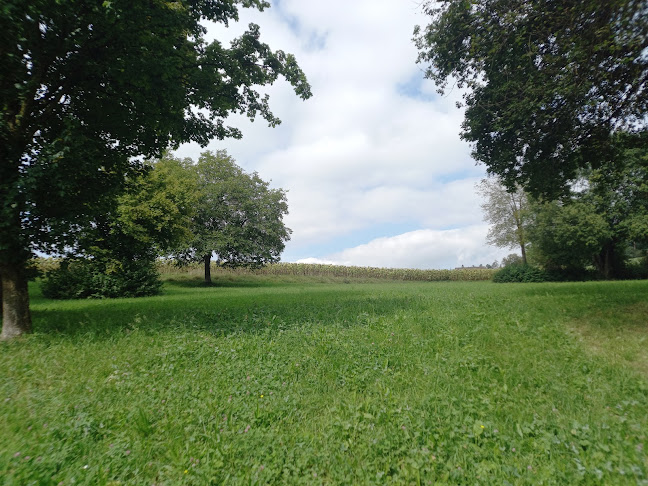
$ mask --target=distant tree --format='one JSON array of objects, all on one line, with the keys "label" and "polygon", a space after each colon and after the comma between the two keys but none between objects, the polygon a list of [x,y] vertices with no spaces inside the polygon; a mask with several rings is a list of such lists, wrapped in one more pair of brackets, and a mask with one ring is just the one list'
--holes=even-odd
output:
[{"label": "distant tree", "polygon": [[268,99],[256,87],[270,84],[283,75],[302,98],[310,97],[310,88],[294,57],[260,42],[259,27],[251,23],[248,31],[225,48],[219,41],[205,42],[203,19],[225,24],[238,19],[239,6],[263,9],[270,5],[265,0],[218,0],[165,2],[112,1],[4,0],[0,9],[0,176],[0,274],[3,290],[3,340],[31,331],[25,264],[36,251],[60,251],[75,244],[79,228],[84,228],[96,216],[106,213],[106,208],[123,187],[124,182],[142,168],[140,156],[156,157],[169,147],[192,140],[204,146],[213,138],[241,137],[240,131],[225,124],[226,117],[232,112],[245,113],[252,118],[259,114],[273,126],[280,122],[269,110]]},{"label": "distant tree", "polygon": [[491,178],[482,180],[477,186],[478,193],[484,198],[484,202],[481,206],[484,214],[484,220],[491,224],[487,236],[487,243],[502,248],[520,248],[523,263],[527,264],[526,249],[528,242],[526,231],[526,222],[528,207],[528,199],[522,188],[517,186],[515,191],[508,190],[499,180]]},{"label": "distant tree", "polygon": [[415,41],[419,51],[418,62],[427,65],[426,76],[436,82],[442,93],[449,83],[467,89],[464,96],[465,110],[462,137],[473,144],[473,157],[486,165],[489,173],[500,177],[507,187],[514,188],[517,183],[532,195],[553,198],[568,191],[568,182],[578,177],[580,169],[599,166],[604,161],[614,160],[613,134],[624,131],[645,132],[648,107],[648,14],[645,0],[470,0],[425,0],[422,10],[432,18],[428,26],[415,28]]},{"label": "distant tree", "polygon": [[285,192],[280,189],[273,189],[255,173],[249,174],[236,164],[233,158],[223,150],[215,152],[203,152],[194,168],[196,173],[199,197],[192,225],[193,239],[185,250],[176,254],[180,261],[200,261],[204,263],[205,283],[211,283],[211,260],[215,257],[220,265],[234,267],[238,266],[255,267],[278,261],[281,253],[290,237],[291,230],[284,225],[283,218],[288,211]]},{"label": "distant tree", "polygon": [[501,267],[505,267],[513,265],[518,265],[523,263],[521,256],[517,254],[513,253],[512,253],[502,259],[501,263]]}]

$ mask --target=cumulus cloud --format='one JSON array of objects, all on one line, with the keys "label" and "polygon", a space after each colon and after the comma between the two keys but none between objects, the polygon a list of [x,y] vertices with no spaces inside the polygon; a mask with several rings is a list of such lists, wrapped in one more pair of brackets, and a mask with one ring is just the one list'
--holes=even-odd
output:
[{"label": "cumulus cloud", "polygon": [[[241,115],[231,116],[231,123],[243,130],[243,140],[214,141],[208,149],[225,149],[247,170],[255,170],[273,185],[287,190],[290,213],[285,222],[294,231],[283,257],[287,262],[297,260],[297,255],[326,260],[330,255],[362,262],[361,251],[387,265],[449,266],[474,256],[484,262],[493,250],[485,245],[482,217],[473,185],[485,175],[483,167],[475,166],[468,146],[458,138],[463,114],[454,104],[462,94],[457,90],[441,98],[431,82],[423,79],[422,67],[416,64],[416,50],[411,40],[414,25],[427,22],[416,2],[274,0],[272,8],[264,12],[243,10],[240,22],[230,28],[210,26],[208,36],[227,42],[253,22],[261,26],[262,40],[275,48],[294,53],[312,85],[313,98],[305,102],[296,97],[287,83],[279,82],[265,90],[270,94],[272,111],[283,120],[283,124],[271,130],[262,119],[252,123]],[[423,236],[439,248],[438,255],[454,249],[453,259],[426,253],[429,257],[408,263],[414,242]],[[404,228],[421,230],[403,234],[383,234],[384,238],[374,240],[376,228],[392,228],[400,233]],[[191,144],[180,148],[179,155],[197,157],[201,148]],[[392,260],[376,257],[379,245],[391,245]],[[363,241],[367,244],[345,249],[343,241]]]},{"label": "cumulus cloud", "polygon": [[311,259],[299,260],[305,263],[311,262],[332,263],[344,265],[382,267],[387,268],[416,268],[431,269],[452,268],[464,266],[486,265],[500,260],[510,252],[500,249],[484,247],[483,243],[488,227],[484,225],[443,231],[429,230],[420,230],[406,233],[392,237],[377,238],[365,244],[344,250],[317,261]]}]

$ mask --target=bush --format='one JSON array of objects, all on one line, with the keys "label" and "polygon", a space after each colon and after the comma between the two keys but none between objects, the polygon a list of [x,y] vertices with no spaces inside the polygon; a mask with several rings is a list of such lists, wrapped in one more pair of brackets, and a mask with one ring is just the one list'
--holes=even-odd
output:
[{"label": "bush", "polygon": [[624,270],[624,278],[631,279],[648,279],[648,256],[643,258],[636,258],[628,262]]},{"label": "bush", "polygon": [[86,260],[68,260],[61,262],[59,268],[48,271],[42,281],[41,288],[44,296],[55,299],[95,298],[134,297],[147,296],[159,294],[162,283],[154,261],[144,260],[139,260],[122,263],[112,261],[106,262],[84,259]]},{"label": "bush", "polygon": [[493,282],[501,283],[516,282],[522,282],[526,283],[531,282],[544,282],[549,280],[548,275],[542,270],[534,266],[521,264],[513,264],[505,267],[496,272],[493,277]]}]

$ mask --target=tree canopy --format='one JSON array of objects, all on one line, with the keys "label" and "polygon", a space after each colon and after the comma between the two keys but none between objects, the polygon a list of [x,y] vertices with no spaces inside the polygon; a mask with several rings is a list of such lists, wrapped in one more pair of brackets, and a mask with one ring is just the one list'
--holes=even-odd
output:
[{"label": "tree canopy", "polygon": [[257,267],[278,261],[291,232],[282,221],[288,210],[285,191],[272,188],[255,173],[247,174],[223,149],[214,153],[205,151],[192,168],[195,174],[198,191],[198,199],[191,226],[192,239],[184,250],[176,254],[181,261],[203,261],[205,266],[205,282],[211,282],[210,263],[214,256],[220,265]]},{"label": "tree canopy", "polygon": [[228,46],[205,40],[204,19],[226,24],[237,19],[239,6],[262,10],[270,5],[262,0],[155,1],[151,2],[76,0],[72,1],[44,0],[25,1],[7,0],[0,6],[0,107],[0,273],[4,288],[3,338],[30,331],[30,322],[24,266],[32,252],[57,250],[68,245],[91,216],[102,213],[107,202],[119,194],[128,175],[142,170],[141,157],[157,157],[166,149],[191,140],[203,145],[213,138],[240,137],[241,132],[225,123],[229,113],[244,113],[253,118],[259,114],[273,126],[280,122],[269,109],[268,97],[259,93],[257,87],[273,83],[280,76],[285,77],[304,100],[311,95],[307,80],[291,54],[273,50],[260,40],[259,27],[251,23],[248,30]]},{"label": "tree canopy", "polygon": [[615,159],[614,133],[646,131],[646,114],[648,110],[648,5],[645,0],[611,0],[604,2],[585,0],[426,0],[423,5],[423,11],[432,18],[428,26],[415,28],[415,41],[419,51],[418,61],[427,66],[426,76],[436,82],[442,92],[452,83],[464,88],[465,118],[462,127],[462,137],[473,144],[473,157],[485,164],[489,173],[498,176],[512,189],[518,183],[534,195],[557,196],[567,191],[567,182],[576,178],[580,168],[597,166]]}]

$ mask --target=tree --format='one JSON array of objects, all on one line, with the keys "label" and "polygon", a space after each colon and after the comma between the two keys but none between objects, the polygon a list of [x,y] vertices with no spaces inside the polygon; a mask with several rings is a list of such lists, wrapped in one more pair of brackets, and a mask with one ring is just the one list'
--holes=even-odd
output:
[{"label": "tree", "polygon": [[648,149],[631,148],[636,144],[634,140],[629,147],[621,152],[617,161],[603,164],[599,169],[583,171],[581,181],[560,201],[534,203],[530,212],[532,216],[529,225],[529,238],[533,249],[546,268],[581,269],[589,265],[594,266],[600,275],[606,278],[619,278],[625,275],[625,250],[633,243],[644,244],[648,239]]},{"label": "tree", "polygon": [[283,223],[283,217],[288,211],[285,192],[280,189],[271,189],[268,182],[263,181],[257,173],[246,174],[225,151],[203,152],[194,168],[197,177],[199,196],[196,213],[193,220],[192,229],[194,237],[188,248],[176,255],[183,261],[203,261],[206,283],[211,283],[211,259],[215,256],[220,265],[233,267],[238,266],[259,267],[265,264],[278,261],[291,232]]},{"label": "tree", "polygon": [[513,253],[512,253],[507,256],[503,258],[501,262],[501,266],[502,268],[514,265],[522,265],[523,263],[521,256],[517,254]]},{"label": "tree", "polygon": [[198,198],[196,182],[187,160],[179,160],[166,154],[161,160],[148,162],[146,173],[127,181],[127,191],[116,199],[113,208],[95,217],[80,229],[75,248],[70,248],[66,257],[57,269],[47,273],[41,287],[44,295],[51,298],[130,297],[158,294],[161,284],[156,266],[156,257],[181,248],[189,242],[192,236],[190,228]]},{"label": "tree", "polygon": [[483,179],[477,186],[478,193],[486,200],[481,206],[484,213],[484,219],[491,224],[487,236],[487,243],[502,248],[520,248],[523,263],[527,264],[526,249],[528,241],[526,229],[526,221],[528,209],[528,202],[526,194],[521,187],[517,186],[515,191],[508,191],[497,179]]},{"label": "tree", "polygon": [[583,270],[586,266],[594,263],[595,259],[612,235],[610,228],[604,217],[596,212],[592,205],[585,201],[575,199],[564,202],[560,201],[554,201],[538,204],[534,210],[533,222],[529,225],[529,233],[532,244],[535,251],[534,255],[545,269],[573,274]]},{"label": "tree", "polygon": [[6,0],[0,8],[0,108],[0,272],[3,290],[3,339],[31,331],[25,264],[35,251],[52,252],[73,244],[79,230],[95,215],[104,213],[106,206],[121,190],[125,180],[142,169],[141,156],[156,157],[168,148],[191,140],[205,146],[211,138],[240,137],[240,131],[224,124],[229,112],[245,113],[253,119],[258,113],[273,126],[280,122],[269,110],[268,100],[255,87],[273,83],[280,75],[287,79],[301,98],[310,98],[310,87],[292,55],[272,50],[259,40],[259,27],[251,23],[248,31],[225,48],[218,40],[208,44],[203,37],[206,30],[200,21],[207,19],[225,24],[238,18],[239,5],[262,10],[270,5],[265,0],[230,0],[134,2],[123,0],[104,1]]},{"label": "tree", "polygon": [[424,12],[432,17],[426,28],[416,27],[414,40],[419,50],[418,62],[427,65],[426,76],[436,82],[442,93],[450,80],[466,90],[464,101],[466,107],[462,137],[473,144],[473,157],[485,164],[489,173],[498,176],[510,189],[518,184],[531,194],[552,198],[568,192],[567,182],[577,178],[579,169],[600,166],[603,162],[615,160],[614,134],[624,131],[645,132],[648,107],[648,20],[646,0],[609,0],[601,3],[588,0],[426,0],[423,5]]},{"label": "tree", "polygon": [[189,158],[182,160],[166,153],[162,158],[148,162],[150,170],[146,174],[131,181],[126,191],[117,200],[118,204],[115,212],[113,228],[122,235],[128,235],[138,247],[149,250],[157,257],[185,247],[194,238],[191,230],[193,218],[196,214],[196,206],[199,201],[198,184],[193,171],[192,162]]}]

